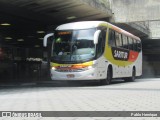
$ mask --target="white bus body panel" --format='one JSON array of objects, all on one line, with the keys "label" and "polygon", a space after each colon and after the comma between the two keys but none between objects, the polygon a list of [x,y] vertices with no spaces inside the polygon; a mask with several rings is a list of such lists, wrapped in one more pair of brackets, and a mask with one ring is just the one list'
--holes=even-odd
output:
[{"label": "white bus body panel", "polygon": [[132,75],[132,71],[134,66],[136,70],[136,76],[141,76],[142,74],[142,52],[140,52],[138,56],[138,57],[135,62],[134,61],[131,65],[123,66],[125,67],[121,66],[115,65],[111,63],[108,63],[112,65],[113,69],[113,78],[118,78],[131,77]]},{"label": "white bus body panel", "polygon": [[[105,76],[108,74],[106,74],[108,63],[107,63],[105,58],[103,56],[98,59],[94,61],[94,67],[91,68],[87,70],[80,72],[60,72],[53,69],[51,69],[51,79],[54,80],[97,80],[104,79],[108,76]],[[75,76],[72,78],[67,77],[67,75],[68,75],[71,74]]]}]

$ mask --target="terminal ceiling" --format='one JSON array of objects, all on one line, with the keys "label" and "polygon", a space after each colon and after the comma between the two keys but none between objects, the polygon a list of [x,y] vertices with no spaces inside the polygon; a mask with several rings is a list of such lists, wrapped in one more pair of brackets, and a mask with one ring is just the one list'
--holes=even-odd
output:
[{"label": "terminal ceiling", "polygon": [[[77,21],[96,20],[103,20],[108,21],[108,20],[111,15],[111,11],[107,10],[106,12],[103,12],[94,8],[89,5],[84,3],[79,0],[0,0],[0,24],[4,23],[8,23],[12,25],[8,26],[0,26],[0,40],[8,44],[11,44],[16,46],[35,47],[42,47],[42,42],[43,38],[46,33],[46,32],[53,31],[54,29],[57,25],[69,22]],[[130,30],[134,32],[136,31]]]},{"label": "terminal ceiling", "polygon": [[[8,23],[12,25],[8,26],[0,26],[1,39],[2,39],[11,44],[18,45],[25,45],[29,47],[33,47],[33,45],[42,43],[42,39],[47,31],[50,30],[52,31],[56,26],[60,24],[74,21],[91,20],[107,20],[110,15],[103,12],[97,10],[92,7],[89,7],[89,5],[83,3],[76,0],[1,0],[0,3],[0,23]],[[6,40],[4,39],[7,38]],[[21,40],[23,39],[24,41]]]}]

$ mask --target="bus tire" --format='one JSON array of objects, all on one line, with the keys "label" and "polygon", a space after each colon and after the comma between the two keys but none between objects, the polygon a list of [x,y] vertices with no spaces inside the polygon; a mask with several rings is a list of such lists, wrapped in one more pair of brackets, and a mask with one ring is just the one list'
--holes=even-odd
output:
[{"label": "bus tire", "polygon": [[102,85],[109,85],[111,83],[112,77],[112,71],[110,67],[109,68],[107,71],[107,78],[103,80],[100,81]]},{"label": "bus tire", "polygon": [[135,67],[133,67],[132,72],[132,76],[124,79],[126,82],[134,82],[135,80],[136,75],[136,71]]}]

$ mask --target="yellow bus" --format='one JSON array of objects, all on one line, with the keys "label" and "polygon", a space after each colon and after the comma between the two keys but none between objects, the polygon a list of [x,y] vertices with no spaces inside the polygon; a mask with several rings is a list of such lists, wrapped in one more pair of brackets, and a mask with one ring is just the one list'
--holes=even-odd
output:
[{"label": "yellow bus", "polygon": [[47,34],[44,38],[43,44],[45,48],[47,45],[47,41],[49,37],[53,36],[51,52],[51,56],[50,63],[51,68],[50,71],[52,80],[98,80],[105,84],[110,84],[112,78],[122,78],[126,81],[134,81],[136,76],[142,75],[142,49],[141,42],[140,38],[118,27],[107,22],[101,21],[85,21],[83,22],[79,22],[69,23],[61,25],[56,28],[54,33]]}]

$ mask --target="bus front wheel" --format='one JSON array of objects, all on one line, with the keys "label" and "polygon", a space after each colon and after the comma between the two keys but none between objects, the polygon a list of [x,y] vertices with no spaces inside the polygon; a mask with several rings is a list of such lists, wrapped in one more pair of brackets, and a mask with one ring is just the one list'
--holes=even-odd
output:
[{"label": "bus front wheel", "polygon": [[101,84],[105,85],[109,85],[111,83],[112,77],[112,73],[111,69],[108,69],[107,72],[107,78],[103,80],[99,81],[101,82]]}]

